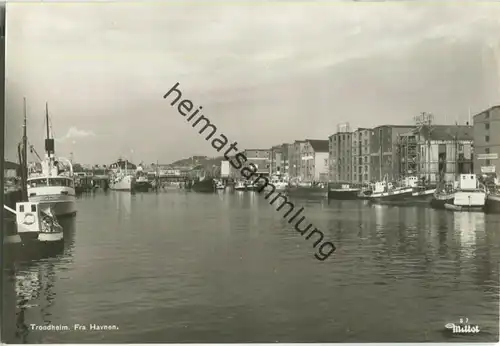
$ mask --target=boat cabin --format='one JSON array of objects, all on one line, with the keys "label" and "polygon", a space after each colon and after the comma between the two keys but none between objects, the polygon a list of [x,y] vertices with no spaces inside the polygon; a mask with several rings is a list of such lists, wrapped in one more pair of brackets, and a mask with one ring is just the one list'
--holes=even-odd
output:
[{"label": "boat cabin", "polygon": [[47,187],[59,186],[64,187],[69,187],[74,188],[74,180],[68,177],[60,176],[56,177],[45,177],[29,178],[27,182],[28,188]]},{"label": "boat cabin", "polygon": [[418,177],[414,176],[404,177],[403,183],[405,187],[410,187],[414,188],[418,186],[419,181]]},{"label": "boat cabin", "polygon": [[478,183],[477,178],[475,174],[461,174],[460,176],[459,185],[459,189],[462,190],[473,190],[477,189]]}]

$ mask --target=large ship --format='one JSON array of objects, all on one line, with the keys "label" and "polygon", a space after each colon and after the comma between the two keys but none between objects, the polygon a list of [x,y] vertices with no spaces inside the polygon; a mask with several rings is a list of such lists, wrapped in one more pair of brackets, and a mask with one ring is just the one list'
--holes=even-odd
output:
[{"label": "large ship", "polygon": [[124,191],[134,191],[136,180],[133,172],[138,168],[127,160],[118,159],[118,161],[110,165],[111,170],[110,173],[110,180],[109,187],[111,190]]},{"label": "large ship", "polygon": [[56,217],[73,215],[76,214],[76,202],[73,169],[71,162],[67,159],[61,157],[56,159],[54,140],[51,136],[49,124],[48,106],[46,104],[46,128],[45,151],[45,158],[40,162],[30,166],[28,170],[29,175],[27,181],[27,190],[29,202],[36,202],[40,203],[41,207],[48,207],[52,210]]}]

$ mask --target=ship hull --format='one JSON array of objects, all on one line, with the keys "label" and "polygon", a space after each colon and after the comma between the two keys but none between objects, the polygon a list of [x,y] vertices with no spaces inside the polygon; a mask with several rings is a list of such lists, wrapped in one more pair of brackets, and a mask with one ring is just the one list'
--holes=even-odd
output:
[{"label": "ship hull", "polygon": [[299,186],[297,187],[290,187],[285,190],[284,190],[289,197],[298,198],[302,198],[306,199],[310,198],[315,199],[328,198],[328,190],[327,188],[315,187],[303,187]]},{"label": "ship hull", "polygon": [[146,181],[147,182],[136,182],[134,186],[134,190],[138,192],[148,192],[153,187],[152,184]]},{"label": "ship hull", "polygon": [[192,185],[191,189],[196,192],[203,193],[212,193],[216,191],[215,187],[215,183],[213,179],[208,179],[202,181],[196,182]]},{"label": "ship hull", "polygon": [[112,180],[109,185],[109,189],[111,190],[120,191],[132,191],[134,188],[134,180],[132,176],[125,176],[120,179],[116,180]]},{"label": "ship hull", "polygon": [[491,194],[487,196],[485,210],[486,208],[486,211],[494,213],[500,213],[500,195],[498,194]]},{"label": "ship hull", "polygon": [[413,188],[403,188],[403,189],[392,191],[385,192],[375,193],[368,197],[368,200],[373,203],[396,202],[409,200],[411,197],[413,192]]},{"label": "ship hull", "polygon": [[76,204],[75,190],[68,187],[42,187],[38,188],[34,188],[28,189],[28,202],[39,203],[41,207],[47,207],[52,209],[55,216],[60,217],[75,215],[77,211]]},{"label": "ship hull", "polygon": [[337,200],[354,200],[359,199],[358,195],[360,194],[360,189],[330,189],[328,192],[328,199]]}]

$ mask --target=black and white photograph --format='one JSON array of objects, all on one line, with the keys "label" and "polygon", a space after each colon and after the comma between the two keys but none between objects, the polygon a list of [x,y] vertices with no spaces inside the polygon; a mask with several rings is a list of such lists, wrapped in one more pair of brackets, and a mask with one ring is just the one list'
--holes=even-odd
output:
[{"label": "black and white photograph", "polygon": [[7,344],[263,343],[418,343],[422,342],[499,343],[500,321],[500,1],[325,1],[271,0],[211,1],[195,0],[119,1],[12,1],[1,5],[2,105],[2,221],[0,341]]}]

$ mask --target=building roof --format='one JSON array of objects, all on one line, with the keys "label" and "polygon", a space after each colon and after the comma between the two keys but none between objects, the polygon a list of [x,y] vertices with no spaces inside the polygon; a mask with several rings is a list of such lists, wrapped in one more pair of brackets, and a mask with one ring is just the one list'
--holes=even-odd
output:
[{"label": "building roof", "polygon": [[4,161],[4,170],[9,169],[17,169],[19,168],[19,164],[18,164],[14,162],[8,161]]},{"label": "building roof", "polygon": [[420,130],[421,135],[427,139],[432,140],[452,141],[453,140],[473,140],[473,127],[465,125],[434,125],[430,127],[422,127],[421,132]]},{"label": "building roof", "polygon": [[483,114],[492,110],[496,108],[500,108],[500,105],[496,105],[494,106],[493,106],[489,108],[484,110],[477,114],[472,117],[473,119],[477,117],[478,116],[483,115]]},{"label": "building roof", "polygon": [[324,140],[308,139],[309,140],[305,140],[310,143],[311,146],[315,152],[329,152],[329,142],[328,140]]}]

